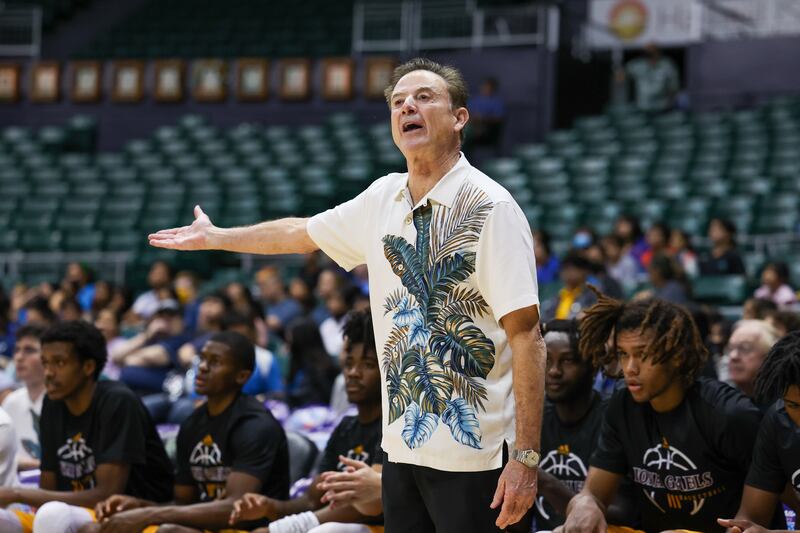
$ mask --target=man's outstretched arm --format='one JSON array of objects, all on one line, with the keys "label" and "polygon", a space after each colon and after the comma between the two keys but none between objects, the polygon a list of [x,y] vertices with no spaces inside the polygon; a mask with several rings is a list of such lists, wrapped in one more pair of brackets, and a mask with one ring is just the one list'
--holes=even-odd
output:
[{"label": "man's outstretched arm", "polygon": [[209,217],[202,210],[199,205],[194,208],[195,221],[189,226],[162,230],[148,236],[151,246],[180,250],[222,250],[235,252],[272,255],[277,254],[310,253],[319,248],[309,235],[307,229],[308,218],[288,218],[260,223],[252,226],[229,228],[221,228],[214,226]]}]

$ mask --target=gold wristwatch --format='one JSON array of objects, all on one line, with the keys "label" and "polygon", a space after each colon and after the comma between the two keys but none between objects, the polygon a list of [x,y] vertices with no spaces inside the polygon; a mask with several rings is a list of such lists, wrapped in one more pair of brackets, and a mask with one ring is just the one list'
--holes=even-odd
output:
[{"label": "gold wristwatch", "polygon": [[526,450],[512,449],[510,454],[510,458],[517,461],[530,468],[534,468],[538,466],[540,459],[540,455],[537,451],[533,450]]}]

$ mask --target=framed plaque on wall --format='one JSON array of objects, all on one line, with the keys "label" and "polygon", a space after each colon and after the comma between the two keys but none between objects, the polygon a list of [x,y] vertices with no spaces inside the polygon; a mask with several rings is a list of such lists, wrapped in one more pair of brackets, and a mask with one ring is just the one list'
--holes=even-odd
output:
[{"label": "framed plaque on wall", "polygon": [[269,61],[260,59],[241,59],[237,61],[236,86],[237,98],[241,101],[263,101],[268,98],[269,90]]},{"label": "framed plaque on wall", "polygon": [[204,102],[218,102],[224,100],[226,96],[226,66],[224,61],[214,59],[196,60],[192,66],[192,75],[191,82],[193,98],[197,101]]},{"label": "framed plaque on wall", "polygon": [[384,100],[384,90],[390,84],[392,73],[396,65],[396,61],[394,58],[382,57],[372,57],[366,59],[365,80],[365,84],[364,89],[366,98],[380,100]]},{"label": "framed plaque on wall", "polygon": [[354,64],[352,59],[348,58],[329,58],[322,61],[322,90],[323,98],[327,100],[350,100],[353,96],[353,80]]},{"label": "framed plaque on wall", "polygon": [[183,81],[184,69],[184,63],[180,60],[161,60],[155,62],[155,82],[154,99],[159,102],[177,102],[183,99],[184,95]]},{"label": "framed plaque on wall", "polygon": [[99,100],[101,95],[101,66],[99,62],[95,61],[76,61],[71,64],[72,75],[71,94],[72,101],[77,102],[95,102]]},{"label": "framed plaque on wall", "polygon": [[141,61],[130,60],[128,61],[118,61],[114,62],[114,69],[112,91],[112,101],[120,103],[134,103],[142,100],[144,93],[144,63]]},{"label": "framed plaque on wall", "polygon": [[19,65],[13,64],[0,64],[0,102],[15,102],[19,99],[20,79],[20,69]]},{"label": "framed plaque on wall", "polygon": [[60,65],[56,62],[42,62],[35,64],[32,68],[30,78],[30,98],[31,102],[44,103],[57,102],[60,96]]},{"label": "framed plaque on wall", "polygon": [[307,100],[310,96],[310,64],[308,59],[289,59],[281,62],[280,79],[280,95],[283,100]]}]

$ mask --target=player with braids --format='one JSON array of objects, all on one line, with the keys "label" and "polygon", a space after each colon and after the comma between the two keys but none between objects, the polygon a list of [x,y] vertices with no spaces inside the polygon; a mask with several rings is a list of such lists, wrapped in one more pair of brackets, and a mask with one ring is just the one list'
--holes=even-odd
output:
[{"label": "player with braids", "polygon": [[707,352],[691,315],[681,306],[654,298],[624,303],[598,293],[598,303],[587,310],[580,324],[580,352],[598,365],[618,366],[626,387],[615,392],[610,399],[583,488],[568,504],[565,524],[555,531],[566,533],[605,533],[607,529],[607,508],[613,502],[624,477],[631,479],[640,514],[640,524],[627,524],[649,533],[678,530],[718,533],[725,531],[716,519],[738,509],[761,414],[752,401],[730,386],[698,376],[707,358]]},{"label": "player with braids", "polygon": [[756,380],[757,399],[766,405],[773,403],[765,415],[760,427],[739,511],[734,519],[720,519],[718,523],[729,528],[731,533],[762,533],[779,531],[768,529],[773,511],[781,499],[796,510],[800,511],[795,491],[800,490],[800,332],[792,332],[780,340],[773,346],[761,368]]}]

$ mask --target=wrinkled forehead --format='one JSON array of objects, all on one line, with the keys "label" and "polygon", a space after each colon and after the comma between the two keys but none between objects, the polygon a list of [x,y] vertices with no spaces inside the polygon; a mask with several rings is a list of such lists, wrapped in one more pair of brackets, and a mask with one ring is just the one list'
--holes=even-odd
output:
[{"label": "wrinkled forehead", "polygon": [[417,70],[406,74],[401,78],[395,86],[391,96],[402,94],[410,94],[424,88],[427,88],[441,94],[448,94],[447,85],[444,79],[439,75],[427,70]]}]

